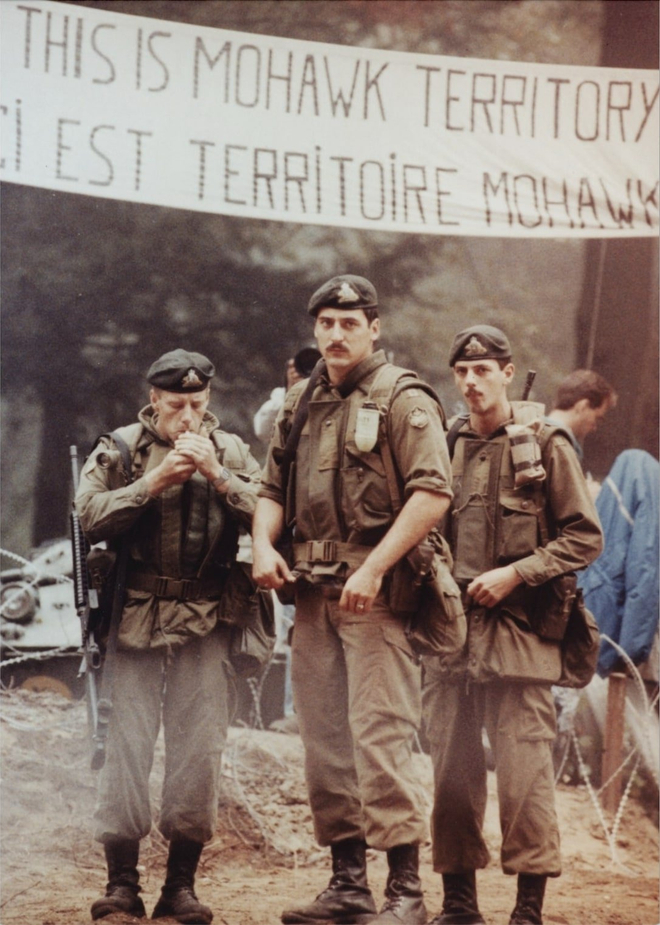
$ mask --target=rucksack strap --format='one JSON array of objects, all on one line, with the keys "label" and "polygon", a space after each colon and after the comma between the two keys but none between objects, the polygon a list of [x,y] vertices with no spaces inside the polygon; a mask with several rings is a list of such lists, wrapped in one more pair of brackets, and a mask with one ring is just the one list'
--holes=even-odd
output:
[{"label": "rucksack strap", "polygon": [[449,452],[450,459],[453,459],[454,451],[458,436],[460,430],[469,419],[469,413],[465,413],[457,416],[446,435],[447,444]]},{"label": "rucksack strap", "polygon": [[288,484],[291,466],[295,458],[302,431],[308,416],[308,405],[313,391],[326,367],[325,360],[320,359],[313,369],[306,386],[295,408],[292,420],[291,428],[284,447],[280,466],[282,494],[286,498]]}]

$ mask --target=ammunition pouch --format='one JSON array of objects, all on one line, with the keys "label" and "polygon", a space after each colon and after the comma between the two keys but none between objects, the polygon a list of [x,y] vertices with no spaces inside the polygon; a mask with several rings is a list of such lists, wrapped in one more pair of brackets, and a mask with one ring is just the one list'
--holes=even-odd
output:
[{"label": "ammunition pouch", "polygon": [[413,650],[419,655],[440,657],[446,666],[460,658],[466,642],[467,626],[460,590],[451,573],[452,560],[447,543],[441,535],[434,532],[430,538],[419,544],[395,566],[389,582],[389,603],[392,610],[403,617],[406,627],[406,634]]}]

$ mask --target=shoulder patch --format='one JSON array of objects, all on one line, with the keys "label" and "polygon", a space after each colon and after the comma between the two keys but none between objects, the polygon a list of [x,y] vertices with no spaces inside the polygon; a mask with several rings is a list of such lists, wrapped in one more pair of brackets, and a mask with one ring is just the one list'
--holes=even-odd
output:
[{"label": "shoulder patch", "polygon": [[411,426],[420,429],[425,428],[429,422],[429,417],[427,411],[419,406],[415,406],[408,414],[408,420]]}]

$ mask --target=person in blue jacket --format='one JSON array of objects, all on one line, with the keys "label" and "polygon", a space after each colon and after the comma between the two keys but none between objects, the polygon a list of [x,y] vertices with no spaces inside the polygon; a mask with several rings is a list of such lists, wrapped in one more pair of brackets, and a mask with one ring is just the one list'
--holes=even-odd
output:
[{"label": "person in blue jacket", "polygon": [[[593,612],[601,632],[616,642],[636,665],[649,657],[659,620],[659,525],[660,463],[647,452],[637,449],[622,451],[616,459],[596,498],[596,506],[602,525],[605,543],[603,553],[577,577],[588,608]],[[597,669],[600,676],[605,677],[621,665],[621,656],[613,646],[603,639]]]}]

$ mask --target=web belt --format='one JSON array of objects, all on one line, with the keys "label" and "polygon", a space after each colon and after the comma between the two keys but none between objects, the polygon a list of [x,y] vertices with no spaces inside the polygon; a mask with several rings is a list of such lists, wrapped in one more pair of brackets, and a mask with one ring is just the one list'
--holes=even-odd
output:
[{"label": "web belt", "polygon": [[322,541],[315,541],[311,540],[303,543],[293,543],[294,564],[305,562],[312,564],[323,564],[344,563],[352,568],[361,566],[367,557],[372,551],[373,547],[330,540]]},{"label": "web belt", "polygon": [[182,600],[201,600],[217,598],[223,593],[225,578],[193,579],[178,579],[146,573],[134,572],[128,575],[127,588],[131,590],[147,592],[159,597]]}]

